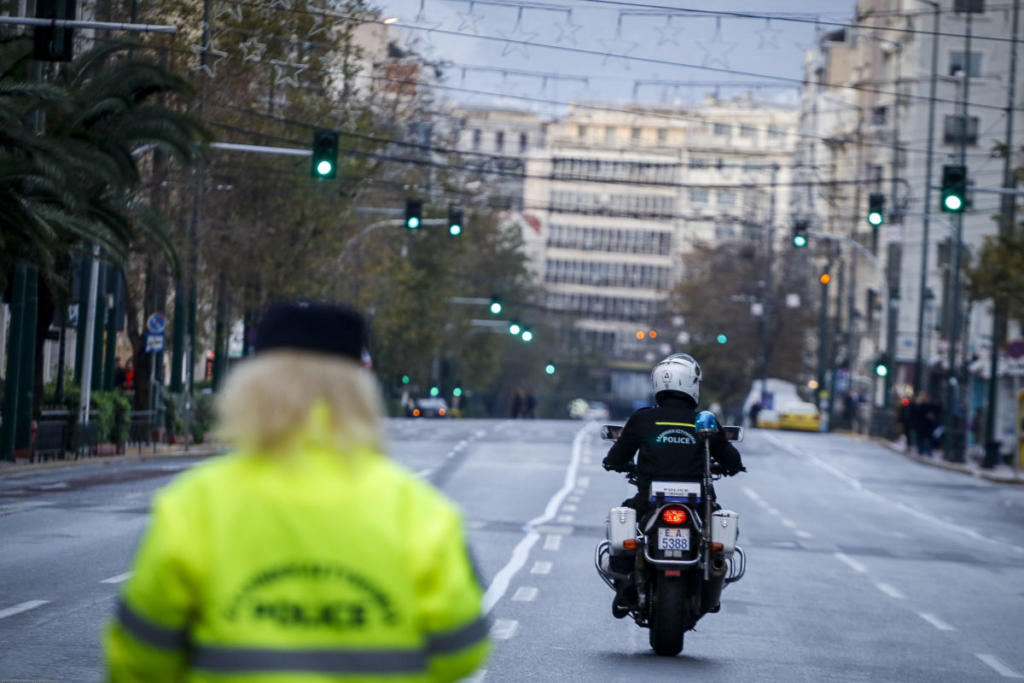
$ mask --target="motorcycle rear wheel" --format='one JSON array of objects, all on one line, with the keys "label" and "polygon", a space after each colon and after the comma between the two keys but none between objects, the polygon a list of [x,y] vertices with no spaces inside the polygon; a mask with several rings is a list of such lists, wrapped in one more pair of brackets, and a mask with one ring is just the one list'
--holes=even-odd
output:
[{"label": "motorcycle rear wheel", "polygon": [[651,609],[650,632],[649,636],[652,649],[660,656],[674,656],[682,652],[684,641],[684,627],[685,593],[682,581],[663,579],[657,583]]}]

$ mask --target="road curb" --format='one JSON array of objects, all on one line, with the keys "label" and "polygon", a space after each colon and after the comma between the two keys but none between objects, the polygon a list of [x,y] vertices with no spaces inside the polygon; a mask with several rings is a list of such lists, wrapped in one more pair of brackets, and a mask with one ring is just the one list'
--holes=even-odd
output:
[{"label": "road curb", "polygon": [[121,455],[86,457],[67,459],[48,460],[43,462],[12,464],[0,463],[0,479],[10,474],[20,474],[33,471],[44,471],[89,464],[100,464],[104,465],[145,461],[178,457],[197,457],[201,458],[224,454],[228,451],[228,447],[218,444],[191,446],[187,452],[183,447],[171,450],[128,453]]},{"label": "road curb", "polygon": [[957,472],[996,483],[1024,485],[1024,476],[1007,476],[980,468],[973,467],[964,464],[948,462],[940,459],[921,456],[904,449],[899,445],[887,439],[879,437],[860,437],[864,439],[873,441],[913,461],[933,467]]}]

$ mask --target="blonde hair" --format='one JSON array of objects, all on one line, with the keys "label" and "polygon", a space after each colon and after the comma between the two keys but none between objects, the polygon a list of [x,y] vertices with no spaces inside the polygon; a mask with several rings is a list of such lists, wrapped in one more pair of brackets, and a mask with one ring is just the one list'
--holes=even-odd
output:
[{"label": "blonde hair", "polygon": [[373,374],[354,361],[332,355],[288,349],[268,351],[243,362],[230,373],[217,400],[218,437],[242,449],[269,452],[282,445],[308,423],[313,405],[321,400],[329,410],[328,427],[338,447],[366,446],[384,453],[384,442],[381,425],[383,411],[379,386]]}]

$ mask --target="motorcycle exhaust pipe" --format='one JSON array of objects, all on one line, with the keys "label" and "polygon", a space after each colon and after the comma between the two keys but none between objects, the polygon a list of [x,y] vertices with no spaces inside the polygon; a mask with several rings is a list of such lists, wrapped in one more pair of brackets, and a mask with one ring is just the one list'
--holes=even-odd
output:
[{"label": "motorcycle exhaust pipe", "polygon": [[720,599],[726,575],[728,571],[728,563],[722,553],[716,553],[711,556],[709,565],[708,578],[703,582],[701,592],[701,613],[717,612],[719,607]]}]

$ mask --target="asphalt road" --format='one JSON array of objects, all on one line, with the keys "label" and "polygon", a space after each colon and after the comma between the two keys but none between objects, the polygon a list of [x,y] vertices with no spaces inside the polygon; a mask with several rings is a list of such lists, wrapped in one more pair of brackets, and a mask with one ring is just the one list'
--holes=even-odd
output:
[{"label": "asphalt road", "polygon": [[[494,619],[495,652],[475,680],[496,681],[901,681],[1000,681],[1024,676],[1024,487],[995,484],[912,462],[880,446],[842,436],[749,430],[741,449],[749,472],[717,484],[720,501],[740,513],[741,542],[748,554],[747,577],[726,589],[721,613],[706,616],[687,637],[682,655],[659,659],[647,648],[647,632],[610,616],[611,594],[593,570],[593,548],[602,535],[606,510],[631,494],[623,478],[599,467],[607,444],[598,440],[595,425],[564,421],[390,421],[393,456],[420,476],[431,480],[461,505],[488,590],[485,598]],[[98,681],[103,673],[98,639],[145,523],[150,495],[195,459],[171,458],[113,465],[77,465],[6,474],[0,480],[0,680]]]}]

